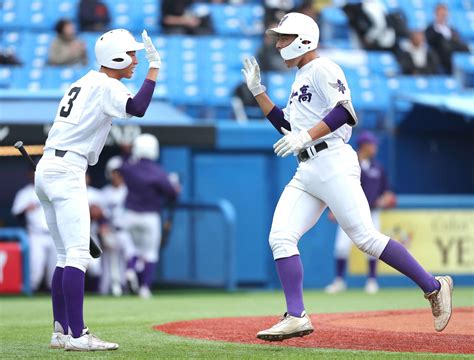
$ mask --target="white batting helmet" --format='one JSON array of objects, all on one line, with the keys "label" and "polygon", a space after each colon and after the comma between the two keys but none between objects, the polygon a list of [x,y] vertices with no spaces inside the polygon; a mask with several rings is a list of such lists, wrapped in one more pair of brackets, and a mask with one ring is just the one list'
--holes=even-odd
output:
[{"label": "white batting helmet", "polygon": [[319,40],[319,28],[316,22],[310,17],[301,13],[292,12],[283,16],[276,28],[268,29],[266,32],[267,35],[278,36],[278,34],[294,35],[298,35],[296,39],[290,44],[281,50],[280,53],[283,59],[290,60],[302,55],[317,48]]},{"label": "white batting helmet", "polygon": [[122,158],[119,156],[112,156],[107,162],[105,168],[105,175],[106,179],[111,180],[112,176],[112,172],[119,169],[122,166],[123,162]]},{"label": "white batting helmet", "polygon": [[157,139],[154,135],[148,134],[142,134],[135,138],[133,144],[132,151],[132,155],[135,159],[146,158],[144,159],[157,160],[159,157],[159,143]]},{"label": "white batting helmet", "polygon": [[122,29],[115,29],[107,32],[102,35],[97,39],[95,47],[95,54],[98,63],[102,66],[113,69],[124,69],[132,63],[131,57],[126,52],[144,49],[144,44],[137,42],[133,36],[128,30]]}]

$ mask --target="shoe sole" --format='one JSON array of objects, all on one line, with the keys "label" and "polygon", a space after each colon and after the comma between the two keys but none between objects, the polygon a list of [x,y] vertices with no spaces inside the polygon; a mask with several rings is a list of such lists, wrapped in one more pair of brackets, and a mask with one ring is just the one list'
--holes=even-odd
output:
[{"label": "shoe sole", "polygon": [[438,332],[442,332],[447,326],[451,318],[452,314],[452,301],[453,285],[453,281],[451,277],[449,275],[447,278],[448,285],[449,283],[450,293],[450,309],[449,316],[444,326],[440,329],[434,329]]},{"label": "shoe sole", "polygon": [[304,330],[289,334],[281,334],[275,335],[267,334],[257,335],[257,338],[266,341],[272,342],[277,341],[281,341],[292,338],[297,337],[303,337],[310,334],[314,332],[313,328],[308,330]]},{"label": "shoe sole", "polygon": [[49,348],[52,349],[64,349],[65,346],[62,346],[58,345],[60,346],[53,345],[49,345]]}]

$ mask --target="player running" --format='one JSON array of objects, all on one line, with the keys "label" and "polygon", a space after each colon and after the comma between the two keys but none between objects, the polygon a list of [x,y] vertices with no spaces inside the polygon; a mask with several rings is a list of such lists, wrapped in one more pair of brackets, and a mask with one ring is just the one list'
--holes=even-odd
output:
[{"label": "player running", "polygon": [[289,13],[284,16],[277,27],[267,30],[267,34],[278,36],[276,46],[288,67],[298,68],[286,108],[281,111],[269,98],[261,81],[259,66],[254,58],[244,60],[243,72],[247,85],[265,115],[277,130],[284,135],[274,146],[275,153],[282,158],[292,154],[297,157],[299,165],[293,178],[283,191],[275,210],[269,240],[278,273],[286,299],[287,311],[276,325],[257,334],[257,338],[269,341],[277,341],[310,334],[314,329],[306,312],[303,300],[303,269],[297,245],[300,238],[315,225],[326,206],[330,208],[340,225],[359,249],[383,261],[407,276],[420,286],[431,305],[436,331],[442,331],[450,320],[453,281],[449,276],[435,277],[424,270],[421,266],[401,244],[376,230],[372,222],[369,205],[360,184],[360,169],[356,152],[347,143],[351,135],[351,127],[357,125],[357,118],[351,102],[350,90],[343,72],[340,67],[329,59],[319,57],[316,51],[319,38],[319,28],[312,18],[299,13]]},{"label": "player running", "polygon": [[[100,67],[99,71],[92,70],[69,87],[61,101],[52,127],[46,141],[42,158],[38,164],[35,176],[35,188],[45,213],[47,224],[56,246],[58,259],[52,282],[53,324],[54,328],[50,346],[54,348],[62,348],[79,351],[112,350],[119,348],[118,344],[104,341],[91,334],[85,325],[83,317],[84,283],[86,269],[91,258],[89,252],[90,218],[85,177],[87,166],[96,164],[110,130],[113,118],[129,118],[133,116],[143,116],[151,100],[161,62],[160,57],[146,31],[142,33],[143,43],[138,43],[126,29],[114,29],[100,36],[95,44],[95,54]],[[149,69],[142,86],[134,98],[120,80],[124,78],[131,78],[137,65],[136,51],[144,48],[149,62]]]}]

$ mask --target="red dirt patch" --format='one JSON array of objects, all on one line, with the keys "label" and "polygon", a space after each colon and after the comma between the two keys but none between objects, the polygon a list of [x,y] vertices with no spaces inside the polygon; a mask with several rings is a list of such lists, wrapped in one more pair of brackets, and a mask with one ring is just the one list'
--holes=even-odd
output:
[{"label": "red dirt patch", "polygon": [[319,314],[312,314],[311,318],[315,329],[314,333],[303,338],[295,338],[280,342],[265,342],[254,337],[257,332],[273,325],[278,319],[274,317],[249,317],[204,319],[176,322],[159,325],[153,328],[169,334],[200,339],[255,344],[263,344],[283,346],[363,350],[372,350],[398,352],[417,352],[440,353],[474,354],[474,307],[453,308],[453,314],[450,322],[446,329],[440,333],[435,332],[433,326],[433,319],[429,310],[384,311],[349,313]]}]

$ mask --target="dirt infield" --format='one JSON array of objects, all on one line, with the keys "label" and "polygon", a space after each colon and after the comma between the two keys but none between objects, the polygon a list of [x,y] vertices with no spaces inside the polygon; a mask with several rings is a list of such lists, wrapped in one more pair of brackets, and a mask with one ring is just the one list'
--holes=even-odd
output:
[{"label": "dirt infield", "polygon": [[373,350],[397,352],[414,352],[474,354],[474,307],[454,308],[451,321],[446,329],[441,333],[434,332],[432,316],[430,310],[415,310],[320,314],[312,314],[311,318],[315,329],[314,333],[306,337],[271,343],[256,339],[255,335],[258,331],[269,327],[275,323],[277,317],[249,317],[204,319],[176,322],[155,326],[155,329],[169,334],[200,339],[255,344],[266,344],[282,346],[361,350]]}]

